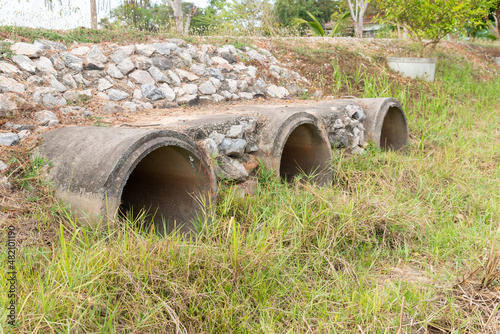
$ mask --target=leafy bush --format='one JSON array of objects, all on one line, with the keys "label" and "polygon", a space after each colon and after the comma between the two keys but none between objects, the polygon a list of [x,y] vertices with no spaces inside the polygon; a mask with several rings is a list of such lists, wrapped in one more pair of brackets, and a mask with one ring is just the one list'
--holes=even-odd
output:
[{"label": "leafy bush", "polygon": [[467,24],[473,26],[479,24],[484,17],[489,13],[489,9],[494,1],[492,0],[378,0],[379,8],[384,12],[384,16],[378,19],[383,23],[395,23],[400,24],[406,27],[415,39],[419,41],[421,45],[421,55],[425,57],[426,48],[430,46],[433,50],[441,39],[460,28],[464,28]]}]

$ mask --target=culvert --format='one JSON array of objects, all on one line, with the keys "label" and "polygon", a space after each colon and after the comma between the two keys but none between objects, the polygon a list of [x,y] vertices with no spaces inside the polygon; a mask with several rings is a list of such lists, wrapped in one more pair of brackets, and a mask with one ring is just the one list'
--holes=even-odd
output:
[{"label": "culvert", "polygon": [[312,175],[313,177],[312,181],[320,185],[326,185],[332,182],[332,174],[331,165],[332,153],[329,143],[327,134],[320,125],[317,118],[308,113],[294,110],[277,110],[264,114],[266,117],[265,124],[259,131],[260,136],[259,145],[259,156],[264,163],[268,168],[276,170],[281,178],[290,182],[299,174]]},{"label": "culvert", "polygon": [[395,98],[373,98],[371,99],[359,99],[355,100],[365,109],[366,118],[363,123],[365,128],[368,139],[372,141],[377,145],[384,149],[391,150],[399,150],[406,146],[408,139],[408,126],[406,116],[400,103]]},{"label": "culvert", "polygon": [[116,128],[82,127],[65,127],[45,133],[39,150],[42,155],[50,160],[51,164],[47,178],[53,182],[56,196],[69,203],[79,217],[94,221],[100,217],[115,218],[119,213],[136,218],[143,213],[147,214],[149,219],[153,218],[159,233],[169,232],[176,228],[182,231],[188,231],[193,229],[192,221],[202,212],[202,202],[209,201],[216,191],[216,184],[211,166],[205,156],[187,136],[176,131]]}]

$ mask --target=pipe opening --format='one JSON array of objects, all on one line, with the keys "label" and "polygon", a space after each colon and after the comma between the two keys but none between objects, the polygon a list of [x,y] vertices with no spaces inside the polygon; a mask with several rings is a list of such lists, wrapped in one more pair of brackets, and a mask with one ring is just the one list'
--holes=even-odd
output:
[{"label": "pipe opening", "polygon": [[408,132],[406,120],[403,113],[399,108],[395,107],[389,107],[384,119],[381,132],[380,141],[380,147],[387,150],[398,150],[404,147],[407,142]]},{"label": "pipe opening", "polygon": [[331,155],[330,147],[322,138],[318,130],[312,124],[303,124],[294,129],[288,138],[285,144],[281,155],[280,166],[280,177],[291,183],[295,176],[299,174],[314,175],[316,181],[322,182],[327,182],[329,178],[329,162]]},{"label": "pipe opening", "polygon": [[210,177],[201,168],[201,163],[199,159],[187,150],[176,146],[165,146],[152,151],[139,162],[128,178],[122,192],[120,210],[121,216],[132,217],[135,221],[142,214],[147,213],[147,222],[154,218],[155,229],[160,233],[167,233],[177,228],[184,232],[190,231],[192,227],[190,223],[202,209],[198,200],[200,195],[210,193]]}]

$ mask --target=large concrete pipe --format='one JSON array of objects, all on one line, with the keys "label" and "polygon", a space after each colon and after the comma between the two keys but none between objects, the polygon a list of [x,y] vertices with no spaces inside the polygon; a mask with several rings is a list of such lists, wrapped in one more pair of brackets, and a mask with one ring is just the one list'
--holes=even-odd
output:
[{"label": "large concrete pipe", "polygon": [[216,184],[211,166],[204,155],[186,135],[175,131],[120,128],[76,127],[66,127],[44,133],[39,152],[53,164],[48,173],[48,178],[53,181],[56,196],[69,203],[79,216],[95,221],[97,216],[113,218],[119,213],[136,217],[143,211],[153,220],[159,233],[169,232],[175,228],[185,231],[193,229],[192,220],[200,213],[201,207],[200,201],[209,200],[216,190]]},{"label": "large concrete pipe", "polygon": [[372,98],[368,99],[357,99],[359,105],[363,107],[365,111],[366,118],[363,123],[365,128],[368,139],[372,141],[377,145],[384,149],[391,150],[400,150],[407,144],[409,135],[408,126],[406,116],[400,103],[395,98]]},{"label": "large concrete pipe", "polygon": [[310,113],[304,112],[299,108],[277,108],[269,110],[260,107],[259,114],[263,116],[263,124],[259,129],[259,140],[258,144],[259,150],[257,154],[267,167],[276,170],[280,177],[290,182],[299,174],[312,175],[315,183],[322,185],[330,184],[332,180],[331,160],[332,156],[327,134],[318,119]]}]

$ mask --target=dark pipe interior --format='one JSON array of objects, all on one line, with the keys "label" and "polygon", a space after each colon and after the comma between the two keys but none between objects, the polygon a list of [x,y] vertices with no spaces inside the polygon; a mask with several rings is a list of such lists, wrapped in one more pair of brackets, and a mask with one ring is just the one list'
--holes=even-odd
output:
[{"label": "dark pipe interior", "polygon": [[329,172],[328,165],[329,167],[330,149],[329,144],[322,140],[318,130],[313,125],[307,124],[296,127],[289,136],[284,146],[281,157],[280,166],[280,176],[290,183],[297,174],[313,175],[317,174],[316,180],[321,182],[322,179],[329,179],[324,175]]},{"label": "dark pipe interior", "polygon": [[407,125],[403,113],[399,108],[395,107],[390,107],[387,112],[383,124],[380,139],[380,147],[387,150],[398,150],[405,146],[406,144],[408,134]]},{"label": "dark pipe interior", "polygon": [[173,146],[165,146],[155,150],[143,158],[132,172],[123,189],[120,210],[122,216],[131,216],[135,219],[145,210],[148,216],[147,222],[154,217],[154,222],[159,233],[167,233],[180,226],[180,231],[189,231],[192,227],[189,223],[200,209],[196,196],[210,191],[210,177],[200,169],[200,160],[188,151],[182,148]]}]

